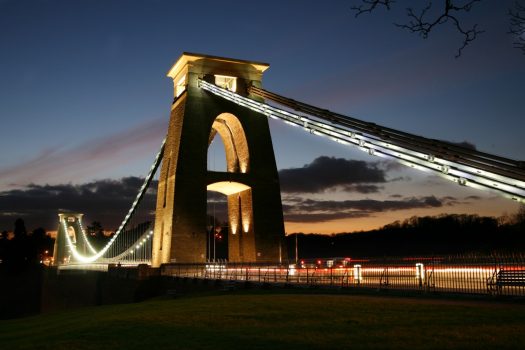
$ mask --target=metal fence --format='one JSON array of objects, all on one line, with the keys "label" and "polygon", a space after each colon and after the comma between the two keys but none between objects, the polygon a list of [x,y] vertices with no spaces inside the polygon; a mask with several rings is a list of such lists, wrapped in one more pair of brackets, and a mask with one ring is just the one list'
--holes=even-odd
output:
[{"label": "metal fence", "polygon": [[525,296],[525,255],[520,254],[483,256],[475,255],[455,256],[358,259],[341,258],[306,260],[302,260],[296,264],[263,264],[229,263],[183,264],[166,264],[161,267],[161,275],[217,280],[248,281],[262,283],[282,283],[309,286],[331,286],[345,288],[364,288],[476,294],[516,296]]}]

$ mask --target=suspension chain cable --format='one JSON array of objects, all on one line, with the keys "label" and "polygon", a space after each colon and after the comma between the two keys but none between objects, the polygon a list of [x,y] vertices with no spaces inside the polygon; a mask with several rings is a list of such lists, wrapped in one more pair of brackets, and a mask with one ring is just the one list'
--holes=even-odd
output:
[{"label": "suspension chain cable", "polygon": [[65,230],[66,242],[74,258],[78,261],[84,263],[91,263],[102,257],[113,245],[115,241],[123,231],[124,227],[127,225],[145,194],[160,164],[164,150],[166,141],[166,137],[162,143],[161,147],[155,158],[155,159],[132,205],[118,229],[112,237],[101,250],[90,256],[86,256],[78,252],[75,246],[67,233],[67,225],[64,219],[62,225]]},{"label": "suspension chain cable", "polygon": [[[461,185],[482,189],[489,189],[497,191],[508,197],[520,202],[525,202],[525,171],[523,163],[505,158],[477,151],[473,151],[444,142],[432,140],[357,120],[304,104],[299,105],[303,112],[308,111],[310,115],[301,115],[261,102],[245,97],[200,79],[199,86],[215,95],[275,119],[279,119],[290,125],[301,127],[312,134],[327,137],[338,143],[356,146],[372,155],[394,159],[401,163],[419,170],[430,171]],[[461,157],[454,154],[438,152],[440,147],[455,150],[462,149]],[[251,87],[249,91],[258,96],[262,97],[261,89]],[[283,104],[283,100],[276,97],[274,102]],[[292,103],[284,104],[293,109]],[[469,153],[471,159],[466,159]],[[434,148],[429,148],[432,143]]]}]

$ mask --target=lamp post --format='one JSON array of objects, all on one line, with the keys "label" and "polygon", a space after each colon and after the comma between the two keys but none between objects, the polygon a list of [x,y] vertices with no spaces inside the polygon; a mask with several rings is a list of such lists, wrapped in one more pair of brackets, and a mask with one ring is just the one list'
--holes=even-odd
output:
[{"label": "lamp post", "polygon": [[298,235],[296,232],[295,237],[295,263],[297,266],[298,260]]},{"label": "lamp post", "polygon": [[207,252],[208,256],[207,255],[208,262],[211,261],[211,237],[213,226],[209,225],[207,227],[207,238],[208,248]]},{"label": "lamp post", "polygon": [[214,251],[214,263],[216,259],[216,240],[219,235],[219,240],[220,238],[221,240],[220,234],[222,230],[222,227],[220,226],[214,228],[214,247],[213,245]]}]

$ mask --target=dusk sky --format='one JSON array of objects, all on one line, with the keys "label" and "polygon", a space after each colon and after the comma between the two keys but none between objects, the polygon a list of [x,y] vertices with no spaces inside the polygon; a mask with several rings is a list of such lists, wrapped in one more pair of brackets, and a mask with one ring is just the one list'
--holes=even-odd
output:
[{"label": "dusk sky", "polygon": [[[463,38],[447,23],[435,28],[426,41],[392,24],[408,22],[404,8],[420,2],[399,0],[389,12],[382,8],[356,18],[351,6],[361,1],[197,1],[193,2],[110,0],[0,0],[0,230],[12,230],[14,220],[22,216],[30,230],[38,226],[56,230],[58,208],[84,212],[87,221],[98,220],[114,226],[125,214],[141,181],[135,178],[145,176],[166,133],[174,87],[166,72],[184,51],[270,63],[263,79],[263,88],[291,98],[357,118],[430,138],[472,144],[479,150],[518,160],[525,160],[525,54],[512,47],[514,38],[508,34],[508,9],[515,1],[482,1],[461,17],[466,25],[476,24],[484,32],[455,58]],[[269,120],[281,182],[287,232],[347,232],[375,228],[416,215],[436,215],[444,213],[464,213],[497,216],[518,211],[518,204],[493,192],[465,188],[432,175],[369,156],[355,148],[344,146],[309,134],[278,121]],[[215,144],[209,154],[210,168],[220,169],[222,152]]]}]

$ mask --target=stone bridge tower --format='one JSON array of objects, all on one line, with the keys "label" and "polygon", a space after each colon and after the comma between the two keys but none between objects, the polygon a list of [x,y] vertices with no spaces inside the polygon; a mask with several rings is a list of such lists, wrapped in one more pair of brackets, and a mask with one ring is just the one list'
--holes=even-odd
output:
[{"label": "stone bridge tower", "polygon": [[[206,220],[207,208],[207,191],[217,191],[226,195],[228,204],[228,246],[230,262],[278,262],[284,252],[284,228],[278,176],[268,122],[266,116],[213,95],[199,88],[199,79],[233,90],[246,97],[248,84],[261,85],[262,74],[270,65],[262,63],[196,54],[184,53],[169,71],[168,75],[174,82],[175,97],[172,106],[167,138],[163,156],[158,188],[152,258],[152,267],[171,262],[183,263],[206,262],[207,232]],[[208,148],[213,138],[221,137],[225,148],[227,172],[207,171]]]},{"label": "stone bridge tower", "polygon": [[70,262],[72,258],[70,248],[67,243],[67,234],[69,237],[69,241],[75,246],[76,250],[82,254],[88,253],[86,241],[81,235],[82,227],[82,221],[83,213],[74,213],[62,212],[58,214],[59,218],[59,225],[54,245],[53,260],[54,265],[59,265]]}]

